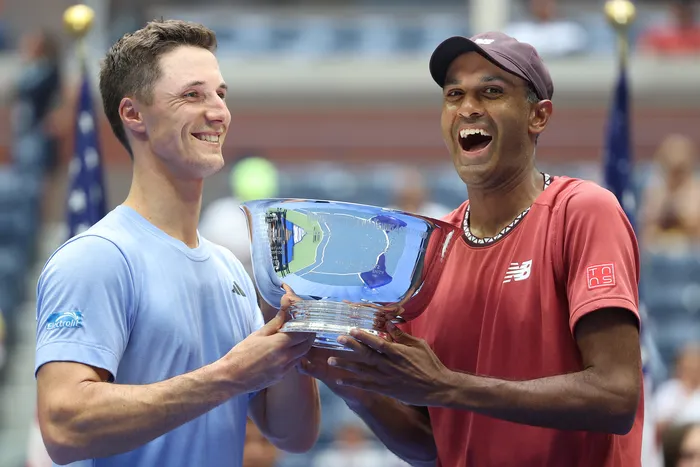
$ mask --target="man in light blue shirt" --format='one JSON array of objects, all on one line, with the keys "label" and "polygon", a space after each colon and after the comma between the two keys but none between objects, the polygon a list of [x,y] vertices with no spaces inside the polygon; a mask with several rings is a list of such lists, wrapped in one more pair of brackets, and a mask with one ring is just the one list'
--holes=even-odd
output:
[{"label": "man in light blue shirt", "polygon": [[279,332],[287,303],[276,317],[264,325],[253,284],[233,254],[199,236],[197,230],[204,178],[223,167],[221,148],[231,119],[225,103],[226,88],[213,52],[217,44],[213,32],[200,25],[178,21],[159,21],[121,39],[111,48],[101,70],[100,85],[105,111],[116,135],[133,158],[133,181],[127,200],[90,229],[66,242],[49,259],[38,282],[36,371],[38,387],[38,416],[45,444],[54,463],[87,466],[241,466],[247,414],[279,449],[296,452],[310,450],[318,437],[319,403],[316,381],[297,372],[296,365],[313,343],[313,335]]}]

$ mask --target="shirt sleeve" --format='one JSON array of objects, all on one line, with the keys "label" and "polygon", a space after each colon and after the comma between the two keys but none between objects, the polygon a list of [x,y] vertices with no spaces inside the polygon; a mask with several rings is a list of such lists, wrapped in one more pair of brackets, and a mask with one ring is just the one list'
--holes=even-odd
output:
[{"label": "shirt sleeve", "polygon": [[638,244],[632,227],[617,200],[611,192],[591,183],[583,183],[575,188],[564,208],[563,271],[565,276],[570,318],[569,323],[572,334],[579,319],[586,314],[602,308],[622,308],[631,311],[639,322],[638,301],[639,261]]},{"label": "shirt sleeve", "polygon": [[47,263],[39,278],[37,290],[37,321],[35,375],[45,363],[57,361],[71,361],[106,370],[114,377],[127,344],[133,323],[134,285],[128,262],[118,247],[109,240],[93,235],[88,235],[73,239],[57,250]]}]

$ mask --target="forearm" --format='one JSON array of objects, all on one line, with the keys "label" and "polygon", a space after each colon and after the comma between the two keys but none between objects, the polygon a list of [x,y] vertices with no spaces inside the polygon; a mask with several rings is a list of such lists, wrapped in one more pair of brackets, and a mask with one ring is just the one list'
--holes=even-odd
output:
[{"label": "forearm", "polygon": [[46,417],[42,426],[47,447],[55,460],[64,463],[85,459],[104,457],[130,451],[209,411],[242,391],[229,381],[217,362],[192,372],[162,382],[140,386],[87,381],[81,384],[78,394],[67,395],[59,406],[40,408],[40,415]]},{"label": "forearm", "polygon": [[626,434],[632,428],[638,404],[639,390],[633,391],[622,383],[609,378],[605,380],[589,369],[580,372],[526,381],[509,381],[457,373],[452,373],[443,405],[450,408],[473,411],[485,415],[517,423],[557,429],[596,431],[619,434]]},{"label": "forearm", "polygon": [[360,400],[347,400],[347,405],[359,416],[386,447],[399,457],[415,467],[431,467],[436,465],[437,453],[429,417],[422,409],[402,404],[394,399],[374,393],[366,392]]},{"label": "forearm", "polygon": [[267,388],[256,399],[260,397],[262,401],[254,401],[260,407],[252,413],[260,429],[271,442],[280,449],[290,452],[305,452],[312,448],[318,439],[320,423],[320,403],[318,387],[315,379],[301,374],[295,369],[291,369],[280,382]]}]

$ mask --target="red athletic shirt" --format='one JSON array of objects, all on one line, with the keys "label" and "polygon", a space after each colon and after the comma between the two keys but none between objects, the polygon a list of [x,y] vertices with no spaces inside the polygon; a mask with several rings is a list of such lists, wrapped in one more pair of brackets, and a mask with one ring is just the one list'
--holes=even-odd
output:
[{"label": "red athletic shirt", "polygon": [[[433,299],[424,314],[403,326],[410,334],[425,339],[443,363],[452,370],[510,380],[528,380],[583,370],[581,359],[573,334],[577,321],[586,314],[602,308],[617,307],[629,310],[638,318],[639,252],[633,229],[614,196],[594,183],[565,177],[555,177],[550,186],[536,199],[530,211],[512,231],[495,243],[487,246],[472,246],[462,237],[451,252]],[[643,413],[643,396],[632,431],[624,436],[578,431],[563,431],[517,424],[460,410],[433,408],[429,409],[440,467],[636,467],[640,466]],[[468,201],[443,220],[461,227]]]}]

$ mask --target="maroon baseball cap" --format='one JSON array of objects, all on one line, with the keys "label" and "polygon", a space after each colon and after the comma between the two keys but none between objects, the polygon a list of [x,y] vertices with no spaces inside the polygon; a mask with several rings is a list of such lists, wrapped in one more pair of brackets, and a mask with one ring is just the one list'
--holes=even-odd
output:
[{"label": "maroon baseball cap", "polygon": [[431,75],[437,84],[444,87],[447,72],[450,65],[456,58],[465,53],[472,52],[477,52],[501,68],[525,80],[531,84],[540,100],[551,99],[553,95],[553,83],[548,70],[534,47],[500,32],[486,32],[469,38],[457,36],[446,39],[436,48],[431,57],[429,67]]}]

